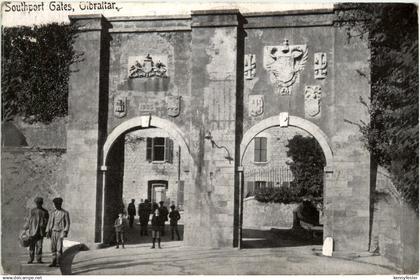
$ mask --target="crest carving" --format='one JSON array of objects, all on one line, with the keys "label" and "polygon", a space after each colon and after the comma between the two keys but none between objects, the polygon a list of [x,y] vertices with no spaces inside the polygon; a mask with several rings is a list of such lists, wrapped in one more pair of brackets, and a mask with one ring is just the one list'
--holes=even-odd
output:
[{"label": "crest carving", "polygon": [[261,115],[264,111],[264,96],[262,95],[250,95],[249,98],[249,114],[250,116],[255,117]]},{"label": "crest carving", "polygon": [[288,127],[289,123],[289,116],[288,112],[283,112],[279,113],[279,121],[280,127]]},{"label": "crest carving", "polygon": [[172,117],[177,117],[180,113],[180,106],[181,96],[167,96],[166,98],[167,110],[167,114]]},{"label": "crest carving", "polygon": [[290,88],[296,81],[300,72],[304,69],[305,64],[308,58],[308,50],[306,45],[289,45],[288,40],[285,38],[283,45],[277,46],[268,46],[264,47],[264,60],[263,64],[265,69],[270,73],[270,78],[275,88],[276,92],[282,95],[286,95],[290,94]]},{"label": "crest carving", "polygon": [[117,96],[115,97],[114,98],[114,116],[121,118],[127,115],[127,97]]},{"label": "crest carving", "polygon": [[132,58],[134,57],[129,57],[129,78],[133,79],[136,78],[148,78],[152,77],[167,78],[167,65],[163,58],[157,58],[153,59],[151,55],[147,54],[146,58],[141,59],[138,57]]},{"label": "crest carving", "polygon": [[256,58],[255,54],[246,54],[244,58],[244,73],[245,79],[250,80],[252,80],[256,75]]},{"label": "crest carving", "polygon": [[327,57],[326,53],[320,52],[314,54],[314,75],[315,79],[325,79],[327,76]]},{"label": "crest carving", "polygon": [[321,87],[319,86],[306,86],[305,89],[305,113],[306,117],[313,117],[317,116],[320,112],[321,94]]}]

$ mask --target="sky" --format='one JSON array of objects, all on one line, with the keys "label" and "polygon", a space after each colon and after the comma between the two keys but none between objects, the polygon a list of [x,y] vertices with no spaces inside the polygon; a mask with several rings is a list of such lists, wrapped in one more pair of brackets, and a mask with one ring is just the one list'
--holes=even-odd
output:
[{"label": "sky", "polygon": [[[2,1],[2,26],[8,26],[42,24],[53,22],[68,22],[68,15],[85,14],[102,14],[106,17],[117,16],[144,16],[167,15],[189,15],[191,10],[216,9],[239,9],[242,13],[249,12],[280,11],[295,10],[316,9],[333,8],[333,2],[320,2],[296,1],[292,2],[280,1],[247,1],[210,1],[206,0],[196,1],[117,1],[115,7],[118,9],[102,10],[83,10],[86,2],[99,3],[106,1],[40,1],[36,2],[30,1]],[[22,2],[33,7],[38,4],[40,11],[16,11],[22,7]],[[57,10],[62,7],[61,3],[66,4],[66,8],[70,9],[69,4],[71,5],[71,11]]]}]

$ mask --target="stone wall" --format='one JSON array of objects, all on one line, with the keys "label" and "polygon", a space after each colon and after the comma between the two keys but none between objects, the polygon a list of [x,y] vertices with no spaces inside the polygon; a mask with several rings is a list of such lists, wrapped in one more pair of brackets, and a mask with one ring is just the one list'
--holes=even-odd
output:
[{"label": "stone wall", "polygon": [[8,122],[2,122],[2,146],[23,146],[15,143],[17,139],[14,139],[16,131],[10,131],[10,126],[13,126],[13,129],[17,130],[24,140],[25,144],[24,146],[35,148],[66,148],[66,125],[67,119],[66,117],[56,118],[50,123],[46,124],[42,123],[31,123],[26,122],[20,117],[15,117],[14,119]]},{"label": "stone wall", "polygon": [[388,173],[380,167],[377,174],[373,208],[371,242],[370,251],[374,253],[378,253],[384,258],[383,264],[394,266],[402,272],[413,274],[418,273],[418,253],[419,245],[418,240],[419,218],[417,213],[401,199],[398,193],[392,183]]},{"label": "stone wall", "polygon": [[249,198],[244,200],[243,225],[243,229],[254,229],[265,230],[273,228],[292,228],[293,224],[293,210],[300,204],[296,203],[287,204],[279,203],[265,203],[259,202],[253,198]]},{"label": "stone wall", "polygon": [[[178,184],[178,176],[179,158],[178,145],[174,144],[172,163],[164,162],[150,162],[146,160],[146,137],[170,137],[163,129],[148,129],[146,130],[132,132],[126,135],[125,144],[123,194],[123,203],[127,206],[131,199],[136,199],[136,208],[141,199],[148,199],[148,187],[149,181],[163,180],[168,182],[168,188],[166,191],[166,197],[165,204],[168,208],[171,202],[177,204]],[[180,173],[180,181],[184,181],[184,172]]]},{"label": "stone wall", "polygon": [[[1,157],[2,164],[1,167],[2,199],[1,203],[2,221],[2,254],[1,256],[3,268],[6,273],[16,274],[20,274],[20,268],[21,256],[27,254],[27,249],[19,247],[18,240],[18,236],[27,217],[31,208],[35,207],[34,202],[35,197],[40,196],[44,198],[44,208],[50,211],[54,209],[52,199],[59,196],[63,197],[64,193],[65,159],[66,160],[65,150],[61,149],[40,149],[3,147]],[[63,208],[68,209],[69,206],[66,199],[63,204]],[[68,237],[71,238],[71,229]]]}]

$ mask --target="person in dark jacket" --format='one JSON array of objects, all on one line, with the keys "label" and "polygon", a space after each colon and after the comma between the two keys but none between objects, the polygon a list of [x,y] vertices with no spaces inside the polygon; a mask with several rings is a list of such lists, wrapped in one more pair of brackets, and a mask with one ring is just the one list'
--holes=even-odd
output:
[{"label": "person in dark jacket", "polygon": [[165,222],[168,221],[168,216],[169,212],[166,206],[164,206],[164,202],[162,201],[160,201],[159,204],[159,210],[162,221],[162,228],[161,235],[164,236],[165,236]]},{"label": "person in dark jacket", "polygon": [[143,236],[143,235],[147,236],[148,234],[148,229],[147,229],[151,212],[151,206],[148,200],[146,199],[144,203],[143,202],[139,204],[138,211],[140,226],[140,235]]},{"label": "person in dark jacket", "polygon": [[161,231],[163,226],[163,222],[162,217],[160,214],[160,213],[159,209],[156,209],[153,215],[151,220],[152,238],[152,245],[151,249],[154,249],[155,247],[155,242],[157,238],[158,244],[158,248],[161,249],[160,243],[161,239]]},{"label": "person in dark jacket", "polygon": [[125,218],[123,213],[119,213],[119,217],[115,220],[114,225],[115,230],[116,234],[116,243],[117,243],[116,247],[118,250],[119,246],[121,240],[122,248],[125,248],[124,245],[125,234],[127,222]]},{"label": "person in dark jacket", "polygon": [[179,211],[175,209],[175,205],[171,205],[170,207],[171,211],[169,214],[170,223],[171,235],[171,239],[174,240],[174,234],[175,232],[179,241],[180,239],[180,237],[178,229],[178,219],[179,221],[181,217]]},{"label": "person in dark jacket", "polygon": [[46,235],[46,228],[48,223],[49,215],[47,210],[42,207],[43,203],[43,198],[37,196],[34,201],[37,207],[31,210],[30,215],[27,221],[24,226],[24,230],[27,230],[30,239],[29,252],[29,259],[28,264],[32,263],[36,254],[37,263],[42,263],[42,251],[43,239]]},{"label": "person in dark jacket", "polygon": [[127,211],[129,219],[129,224],[130,228],[133,228],[134,218],[134,217],[136,214],[135,199],[132,199],[127,208]]}]

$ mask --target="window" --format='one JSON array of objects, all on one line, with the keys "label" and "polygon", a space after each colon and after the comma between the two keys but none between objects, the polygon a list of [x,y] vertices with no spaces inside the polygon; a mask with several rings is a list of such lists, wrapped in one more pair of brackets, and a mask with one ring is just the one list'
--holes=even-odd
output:
[{"label": "window", "polygon": [[146,159],[147,161],[152,162],[150,161],[157,162],[167,162],[172,163],[173,159],[173,141],[169,138],[160,137],[156,137],[154,138],[147,138]]},{"label": "window", "polygon": [[260,190],[266,188],[267,184],[267,182],[265,181],[255,181],[255,190]]},{"label": "window", "polygon": [[267,138],[265,137],[258,137],[254,138],[254,162],[267,162]]}]

